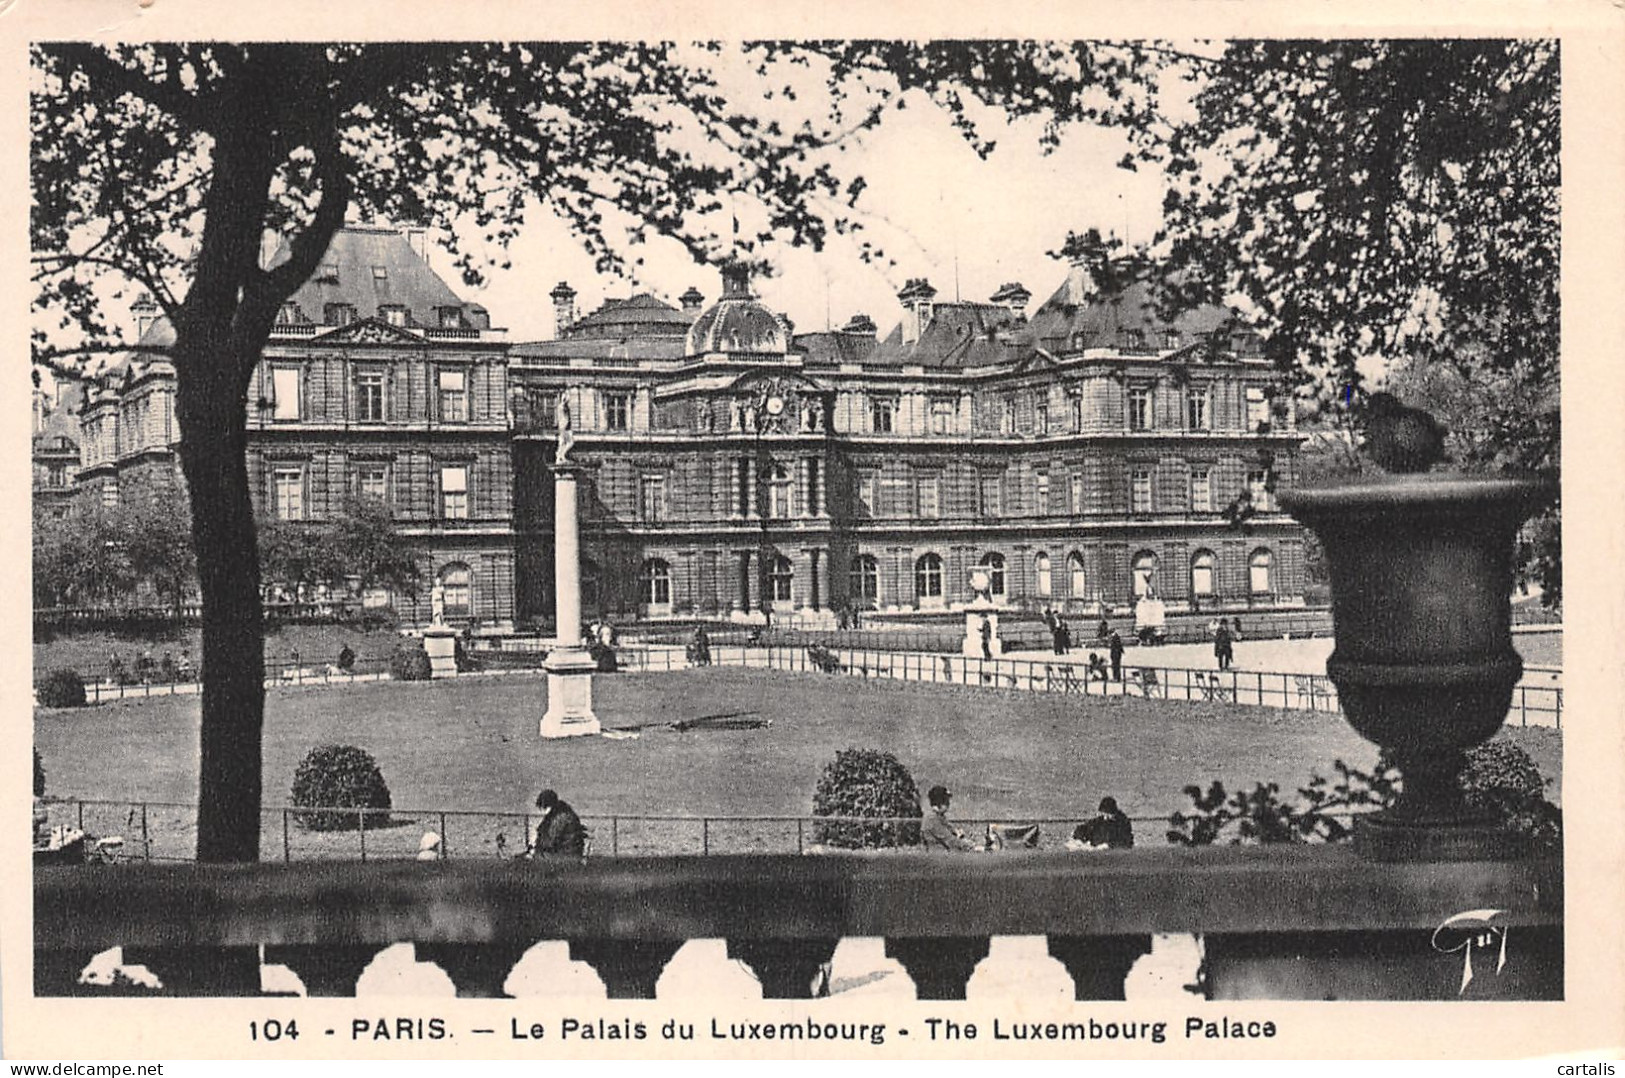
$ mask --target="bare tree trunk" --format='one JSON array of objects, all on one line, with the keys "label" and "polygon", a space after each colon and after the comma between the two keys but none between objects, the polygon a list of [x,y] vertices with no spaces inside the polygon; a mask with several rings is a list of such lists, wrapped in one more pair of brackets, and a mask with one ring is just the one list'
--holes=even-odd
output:
[{"label": "bare tree trunk", "polygon": [[191,364],[178,354],[177,366],[194,376],[178,378],[177,402],[181,428],[181,457],[192,503],[192,525],[202,603],[202,707],[197,855],[201,862],[258,860],[262,790],[263,632],[256,539],[246,464],[246,415],[234,372],[237,357],[210,357]]}]

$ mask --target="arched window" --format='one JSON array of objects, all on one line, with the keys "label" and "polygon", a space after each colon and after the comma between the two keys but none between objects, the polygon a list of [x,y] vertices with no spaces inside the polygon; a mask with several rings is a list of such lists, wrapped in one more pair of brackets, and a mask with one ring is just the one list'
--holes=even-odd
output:
[{"label": "arched window", "polygon": [[649,607],[669,609],[671,604],[671,572],[669,564],[659,559],[652,559],[644,563],[641,580],[642,588],[641,601]]},{"label": "arched window", "polygon": [[770,575],[770,584],[773,601],[777,603],[788,603],[793,601],[793,567],[789,559],[780,554],[773,559]]},{"label": "arched window", "polygon": [[1155,576],[1158,560],[1154,552],[1144,551],[1135,557],[1133,564],[1133,595],[1135,599],[1154,597],[1156,593]]},{"label": "arched window", "polygon": [[472,574],[469,567],[462,563],[451,563],[442,568],[437,578],[442,591],[444,617],[468,617],[472,615]]},{"label": "arched window", "polygon": [[943,565],[941,557],[931,552],[919,558],[916,563],[916,596],[921,603],[932,602],[940,603],[943,593]]},{"label": "arched window", "polygon": [[1077,552],[1072,552],[1068,557],[1067,561],[1069,580],[1069,592],[1071,597],[1075,599],[1083,599],[1087,597],[1086,592],[1087,580],[1082,556]]},{"label": "arched window", "polygon": [[1253,595],[1269,594],[1272,590],[1271,580],[1272,556],[1268,549],[1260,548],[1252,554],[1249,567],[1250,591]]},{"label": "arched window", "polygon": [[1048,598],[1052,595],[1051,563],[1048,554],[1040,551],[1034,558],[1036,589],[1038,596],[1042,598]]},{"label": "arched window", "polygon": [[793,485],[790,472],[784,465],[773,464],[769,474],[769,518],[780,519],[791,516],[791,505]]},{"label": "arched window", "polygon": [[1191,590],[1193,597],[1202,598],[1211,597],[1214,593],[1214,578],[1215,556],[1211,551],[1200,550],[1193,555],[1191,566]]},{"label": "arched window", "polygon": [[1002,554],[994,553],[989,553],[981,559],[980,565],[986,569],[989,580],[989,595],[993,597],[1004,597],[1006,593],[1006,561]]},{"label": "arched window", "polygon": [[878,601],[879,581],[878,564],[875,558],[869,555],[859,555],[853,558],[849,568],[848,596],[850,601],[854,606],[869,607],[876,605]]}]

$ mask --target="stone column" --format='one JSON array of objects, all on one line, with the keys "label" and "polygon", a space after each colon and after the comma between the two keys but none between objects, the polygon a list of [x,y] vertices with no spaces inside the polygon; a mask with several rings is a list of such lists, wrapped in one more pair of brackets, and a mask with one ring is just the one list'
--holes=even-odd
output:
[{"label": "stone column", "polygon": [[597,666],[582,644],[578,504],[578,477],[582,467],[571,462],[553,465],[555,481],[555,553],[556,641],[544,664],[548,679],[548,708],[541,721],[540,734],[544,739],[599,734],[601,726],[592,708],[592,675]]}]

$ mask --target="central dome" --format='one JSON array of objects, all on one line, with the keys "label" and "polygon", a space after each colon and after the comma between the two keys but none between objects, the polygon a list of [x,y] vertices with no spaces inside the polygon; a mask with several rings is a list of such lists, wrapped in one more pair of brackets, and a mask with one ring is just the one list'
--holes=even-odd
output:
[{"label": "central dome", "polygon": [[693,356],[715,353],[783,356],[788,350],[788,329],[783,319],[757,301],[750,288],[748,268],[735,264],[723,269],[724,290],[720,299],[697,317],[687,333],[686,355]]}]

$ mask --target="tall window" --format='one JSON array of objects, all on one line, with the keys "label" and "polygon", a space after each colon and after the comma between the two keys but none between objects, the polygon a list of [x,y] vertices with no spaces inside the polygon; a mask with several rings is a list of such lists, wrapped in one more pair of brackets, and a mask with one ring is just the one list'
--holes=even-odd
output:
[{"label": "tall window", "polygon": [[1035,513],[1041,516],[1050,513],[1050,478],[1047,472],[1038,472],[1035,477]]},{"label": "tall window", "polygon": [[448,520],[467,520],[469,515],[468,490],[468,470],[465,465],[441,467],[440,475],[441,517]]},{"label": "tall window", "polygon": [[1084,562],[1081,554],[1074,552],[1068,555],[1067,563],[1069,582],[1069,595],[1075,599],[1082,599],[1086,597],[1086,586],[1087,582]]},{"label": "tall window", "polygon": [[1069,397],[1070,424],[1072,432],[1081,432],[1083,428],[1083,399],[1081,394],[1074,394]]},{"label": "tall window", "polygon": [[878,563],[874,557],[869,555],[859,555],[852,560],[849,569],[848,594],[851,601],[856,605],[867,607],[875,605],[878,601],[879,583]]},{"label": "tall window", "polygon": [[459,370],[441,370],[438,374],[438,395],[439,417],[442,422],[466,422],[468,417],[467,402],[466,372]]},{"label": "tall window", "polygon": [[1190,388],[1187,392],[1187,428],[1196,432],[1211,429],[1210,405],[1210,391],[1205,388]]},{"label": "tall window", "polygon": [[1270,418],[1269,405],[1263,389],[1258,387],[1251,387],[1246,390],[1246,428],[1249,433],[1259,433],[1267,430]]},{"label": "tall window", "polygon": [[1258,511],[1273,511],[1268,471],[1264,469],[1250,470],[1247,477],[1247,488],[1253,504]]},{"label": "tall window", "polygon": [[1136,556],[1132,569],[1132,579],[1135,599],[1154,597],[1156,593],[1155,578],[1158,560],[1154,553],[1146,551]]},{"label": "tall window", "polygon": [[947,435],[953,433],[955,410],[955,402],[950,398],[933,398],[930,403],[930,430],[933,435]]},{"label": "tall window", "polygon": [[1041,598],[1048,598],[1052,593],[1051,564],[1049,556],[1045,553],[1041,552],[1034,557],[1034,565],[1037,595]]},{"label": "tall window", "polygon": [[641,519],[646,522],[657,522],[665,519],[665,477],[657,475],[643,475],[640,480],[640,501]]},{"label": "tall window", "polygon": [[1084,484],[1084,478],[1081,472],[1074,472],[1070,477],[1070,509],[1073,514],[1080,515],[1084,512],[1085,491]]},{"label": "tall window", "polygon": [[917,505],[917,514],[922,519],[936,519],[940,517],[940,476],[933,474],[918,477],[916,481]]},{"label": "tall window", "polygon": [[385,464],[366,463],[359,466],[357,473],[356,493],[362,497],[388,503],[388,470]]},{"label": "tall window", "polygon": [[791,603],[793,599],[793,567],[789,559],[781,555],[776,555],[773,560],[770,572],[770,583],[772,599],[775,603]]},{"label": "tall window", "polygon": [[283,465],[274,467],[273,474],[275,508],[278,519],[285,520],[301,520],[305,518],[304,505],[304,468],[297,465]]},{"label": "tall window", "polygon": [[924,603],[933,600],[940,603],[943,593],[943,564],[940,556],[933,553],[922,556],[917,560],[915,569],[916,597],[919,602]]},{"label": "tall window", "polygon": [[987,572],[989,580],[989,596],[1002,597],[1006,595],[1006,562],[1004,557],[997,553],[989,553],[982,558],[980,564]]},{"label": "tall window", "polygon": [[442,589],[444,615],[448,617],[468,617],[472,615],[472,573],[468,566],[462,563],[452,563],[444,567],[439,574],[438,581]]},{"label": "tall window", "polygon": [[300,370],[295,367],[273,367],[272,372],[272,383],[273,417],[274,421],[298,421],[301,417],[301,383]]},{"label": "tall window", "polygon": [[1150,430],[1153,425],[1153,413],[1152,390],[1147,386],[1134,386],[1128,391],[1128,420],[1130,430]]},{"label": "tall window", "polygon": [[361,422],[382,422],[384,418],[384,375],[382,371],[365,370],[357,373],[355,377],[355,409],[356,419]]},{"label": "tall window", "polygon": [[626,431],[630,429],[631,421],[631,394],[624,392],[612,392],[604,395],[606,429],[614,431]]},{"label": "tall window", "polygon": [[769,497],[768,516],[774,519],[782,519],[792,516],[793,481],[789,469],[782,464],[773,464],[770,469],[768,493]]},{"label": "tall window", "polygon": [[857,494],[860,511],[870,517],[879,516],[878,493],[878,476],[876,472],[869,470],[859,472],[858,479],[858,490]]},{"label": "tall window", "polygon": [[886,397],[880,397],[872,400],[871,405],[872,428],[874,433],[892,433],[894,429],[895,414],[897,403],[895,399]]},{"label": "tall window", "polygon": [[807,479],[807,515],[816,516],[821,515],[823,511],[823,497],[821,469],[821,461],[817,458],[808,458],[805,463]]},{"label": "tall window", "polygon": [[984,472],[979,476],[980,494],[980,514],[985,517],[998,517],[1001,512],[1001,499],[1002,477],[998,472]]},{"label": "tall window", "polygon": [[103,508],[116,509],[120,503],[120,488],[117,479],[112,479],[104,482],[101,487],[101,503]]},{"label": "tall window", "polygon": [[1210,551],[1202,550],[1193,555],[1191,570],[1191,591],[1194,596],[1200,598],[1211,597],[1214,593],[1214,577],[1215,557]]},{"label": "tall window", "polygon": [[668,563],[659,559],[653,559],[645,563],[642,574],[642,602],[648,607],[669,609],[671,602],[671,571]]},{"label": "tall window", "polygon": [[1191,468],[1189,481],[1190,491],[1190,508],[1193,513],[1209,513],[1213,511],[1210,470],[1205,468]]},{"label": "tall window", "polygon": [[1249,574],[1250,592],[1254,595],[1263,595],[1272,592],[1271,578],[1272,556],[1268,549],[1260,548],[1252,554],[1249,565]]},{"label": "tall window", "polygon": [[1152,492],[1152,473],[1150,469],[1138,468],[1131,472],[1131,513],[1151,513],[1153,509]]},{"label": "tall window", "polygon": [[1012,435],[1016,432],[1017,424],[1017,405],[1013,399],[1005,399],[1002,404],[1000,430],[1002,434]]},{"label": "tall window", "polygon": [[1049,409],[1046,400],[1039,399],[1034,402],[1034,418],[1035,432],[1040,435],[1045,435],[1049,433]]}]

